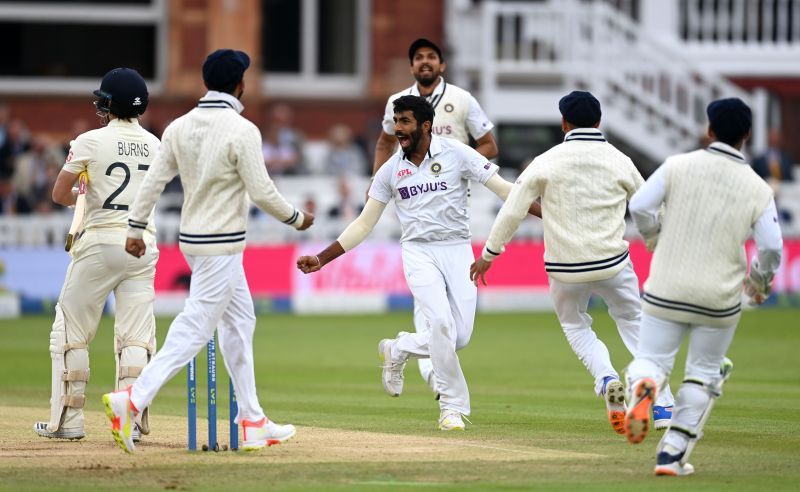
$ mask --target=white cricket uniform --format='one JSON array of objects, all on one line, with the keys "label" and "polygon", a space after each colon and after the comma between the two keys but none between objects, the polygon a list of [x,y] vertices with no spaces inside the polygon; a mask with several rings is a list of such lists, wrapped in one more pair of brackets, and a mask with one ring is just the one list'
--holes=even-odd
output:
[{"label": "white cricket uniform", "polygon": [[[782,239],[771,189],[747,164],[741,152],[721,142],[714,142],[706,149],[669,157],[631,199],[630,211],[641,234],[655,245],[649,278],[645,284],[644,311],[636,359],[627,368],[630,385],[647,376],[661,384],[669,378],[679,348],[686,335],[689,339],[684,382],[678,392],[670,428],[662,442],[684,450],[689,439],[697,436],[697,426],[710,397],[707,389],[719,376],[719,368],[733,338],[741,312],[740,300],[746,269],[744,243],[752,232],[758,251],[759,271],[770,279],[780,264]],[[663,219],[658,218],[663,205]]]},{"label": "white cricket uniform", "polygon": [[[147,217],[144,235],[148,248],[147,256],[138,260],[126,254],[124,248],[126,238],[129,209],[159,147],[159,140],[139,125],[138,120],[113,119],[104,127],[81,134],[73,141],[63,170],[76,174],[86,171],[88,176],[84,222],[85,231],[69,251],[72,257],[58,302],[54,333],[65,331],[65,369],[76,377],[80,371],[89,371],[88,345],[94,337],[108,295],[114,291],[116,304],[115,331],[115,351],[117,359],[117,389],[133,383],[155,350],[155,324],[153,312],[155,266],[158,258],[152,214]],[[60,424],[65,428],[83,427],[83,397],[86,381],[68,380],[65,401],[68,405]],[[51,346],[54,358],[63,353],[57,343]],[[58,398],[55,386],[52,398]]]},{"label": "white cricket uniform", "polygon": [[[545,266],[550,282],[550,289],[561,326],[572,349],[592,375],[596,394],[601,395],[604,377],[620,378],[611,362],[608,349],[592,329],[592,319],[587,312],[590,296],[594,293],[604,299],[625,345],[632,354],[636,354],[641,311],[638,280],[629,258],[628,243],[623,238],[625,227],[624,217],[627,201],[644,181],[631,159],[607,142],[600,130],[593,128],[579,128],[566,133],[564,142],[535,158],[518,179],[494,223],[484,251],[484,257],[490,260],[502,252],[534,201],[541,197],[545,248]],[[672,404],[671,393],[663,392],[659,404],[666,407]]]},{"label": "white cricket uniform", "polygon": [[[447,138],[451,138],[468,145],[470,136],[477,141],[492,130],[494,126],[475,98],[467,91],[445,81],[443,77],[439,77],[439,82],[431,94],[425,98],[433,106],[435,113],[432,128],[432,134]],[[418,87],[415,83],[409,88],[392,95],[387,102],[382,124],[384,132],[390,135],[394,135],[394,118],[393,101],[402,96],[407,95],[420,96]],[[428,328],[423,315],[416,302],[414,308],[414,324],[417,332],[427,332]],[[419,368],[423,379],[430,382],[432,375],[432,367],[429,359],[419,359]]]},{"label": "white cricket uniform", "polygon": [[378,172],[369,191],[369,197],[385,204],[393,199],[402,229],[401,242],[405,277],[428,330],[399,334],[393,356],[404,359],[408,357],[430,358],[437,378],[441,409],[455,409],[466,416],[470,414],[469,392],[456,352],[468,344],[472,333],[477,300],[477,288],[469,281],[469,267],[474,259],[471,247],[467,198],[467,182],[472,179],[483,184],[496,173],[498,168],[475,150],[457,141],[432,136],[429,151],[419,167],[407,160],[401,148]]},{"label": "white cricket uniform", "polygon": [[253,361],[253,335],[256,321],[253,304],[242,263],[250,199],[267,212],[287,224],[300,228],[304,219],[303,214],[287,202],[275,187],[264,166],[260,130],[240,114],[244,107],[238,99],[227,93],[210,91],[198,102],[198,107],[172,122],[164,132],[161,150],[136,199],[129,218],[128,237],[142,237],[145,221],[167,182],[179,172],[184,188],[179,241],[180,247],[192,271],[190,293],[183,310],[172,323],[163,347],[131,389],[131,402],[139,410],[147,409],[160,388],[204,348],[216,330],[219,336],[219,347],[236,393],[239,410],[237,421],[258,421],[265,417],[257,397]]}]

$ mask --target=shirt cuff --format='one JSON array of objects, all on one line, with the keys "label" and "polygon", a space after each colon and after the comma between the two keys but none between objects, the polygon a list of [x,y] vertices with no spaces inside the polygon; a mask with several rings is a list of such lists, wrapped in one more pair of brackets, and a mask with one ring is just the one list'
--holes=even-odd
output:
[{"label": "shirt cuff", "polygon": [[294,209],[293,215],[283,222],[297,229],[299,229],[302,225],[304,221],[304,214],[300,210]]},{"label": "shirt cuff", "polygon": [[127,237],[134,239],[143,239],[143,235],[145,231],[147,226],[147,222],[141,222],[130,219],[128,221],[128,228]]},{"label": "shirt cuff", "polygon": [[498,252],[496,252],[488,248],[488,246],[484,246],[481,256],[484,261],[490,262],[492,261],[498,256],[502,253],[502,251]]}]

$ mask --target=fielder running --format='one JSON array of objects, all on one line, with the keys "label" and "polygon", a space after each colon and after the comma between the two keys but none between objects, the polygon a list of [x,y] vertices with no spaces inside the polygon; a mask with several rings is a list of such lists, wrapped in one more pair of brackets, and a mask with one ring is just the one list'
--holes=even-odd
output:
[{"label": "fielder running", "polygon": [[[80,439],[84,437],[84,391],[89,378],[89,344],[95,336],[107,297],[114,291],[116,306],[115,328],[116,388],[124,388],[133,383],[155,352],[155,324],[153,312],[155,264],[158,258],[152,214],[142,216],[143,238],[147,245],[147,253],[139,262],[124,253],[128,211],[158,149],[159,140],[140,126],[137,117],[145,112],[148,101],[148,91],[144,80],[134,69],[118,68],[107,73],[102,80],[95,105],[105,127],[81,134],[72,141],[70,152],[53,188],[53,201],[65,206],[74,205],[77,197],[72,190],[81,173],[88,173],[83,233],[69,249],[72,258],[58,302],[50,340],[52,367],[51,413],[49,422],[37,422],[33,427],[38,435],[49,438]],[[146,413],[141,413],[132,430],[132,438],[137,441],[150,430]]]},{"label": "fielder running", "polygon": [[[780,263],[782,239],[772,190],[747,164],[740,150],[750,135],[752,112],[741,100],[733,98],[714,101],[707,108],[709,123],[708,135],[713,142],[706,148],[668,158],[631,199],[630,210],[638,229],[654,250],[649,277],[644,286],[644,311],[637,354],[627,371],[631,404],[624,423],[630,443],[642,442],[649,430],[649,406],[673,369],[676,354],[684,338],[688,335],[689,345],[684,380],[678,392],[672,422],[657,448],[656,475],[688,475],[695,470],[688,462],[689,449],[699,438],[713,402],[721,393],[720,367],[731,343],[740,316],[742,286],[755,303],[762,303],[769,294],[773,277]],[[748,276],[744,244],[752,232],[759,255],[751,261]]]},{"label": "fielder running", "polygon": [[467,345],[472,335],[478,290],[464,276],[473,257],[470,239],[467,187],[468,180],[478,181],[502,198],[506,197],[511,185],[496,174],[498,168],[473,149],[452,139],[439,138],[431,133],[434,116],[433,107],[422,97],[407,95],[394,100],[394,133],[401,147],[378,172],[369,191],[369,198],[360,216],[347,227],[337,240],[316,256],[301,256],[296,263],[303,273],[314,272],[358,245],[369,235],[388,203],[393,199],[402,228],[401,246],[405,276],[414,298],[428,324],[428,330],[415,333],[400,332],[396,338],[379,342],[379,354],[383,358],[382,381],[384,389],[392,396],[399,396],[403,388],[403,369],[408,358],[430,358],[438,381],[440,413],[438,424],[441,430],[465,430],[462,415],[470,415],[469,391],[456,352]]},{"label": "fielder running", "polygon": [[[394,127],[394,100],[404,95],[412,95],[424,97],[433,107],[435,112],[432,128],[433,135],[454,139],[465,144],[470,144],[470,137],[475,140],[476,146],[475,150],[487,159],[491,159],[497,156],[498,150],[492,131],[494,126],[477,101],[469,92],[445,81],[443,77],[446,67],[440,48],[428,39],[421,38],[416,40],[409,46],[408,57],[411,66],[410,70],[417,82],[407,89],[390,96],[387,102],[383,119],[383,130],[376,145],[373,175],[377,174],[382,165],[389,160],[397,144]],[[438,395],[430,359],[418,359],[419,369],[422,376],[434,393]],[[414,303],[414,325],[418,333],[428,331],[428,324],[417,303]]]},{"label": "fielder running", "polygon": [[[636,354],[641,310],[638,280],[629,257],[628,244],[623,238],[625,227],[624,215],[627,201],[643,183],[643,179],[631,160],[606,141],[599,127],[601,116],[600,102],[588,92],[574,91],[561,99],[559,104],[565,141],[535,158],[521,175],[495,221],[481,256],[470,269],[470,277],[476,284],[480,279],[485,283],[485,273],[513,235],[531,204],[541,197],[544,231],[545,253],[544,259],[556,312],[567,339],[575,353],[592,375],[596,394],[605,398],[609,423],[619,435],[624,433],[623,423],[625,414],[624,388],[611,362],[608,349],[592,329],[592,319],[587,312],[590,296],[594,293],[602,297],[625,345],[632,354]],[[671,395],[667,388],[658,402],[665,414],[673,404]]]},{"label": "fielder running", "polygon": [[236,419],[243,429],[243,449],[250,451],[291,438],[296,433],[293,425],[279,425],[266,418],[257,398],[253,361],[254,308],[242,263],[249,203],[248,196],[262,209],[289,225],[303,231],[312,224],[314,217],[291,206],[276,189],[265,168],[261,151],[261,137],[258,128],[239,114],[243,109],[240,99],[244,89],[243,75],[251,60],[245,53],[232,50],[218,50],[208,56],[203,66],[203,78],[208,92],[190,112],[171,123],[165,130],[161,149],[137,196],[128,221],[127,251],[136,258],[148,254],[149,248],[142,239],[148,217],[165,185],[179,172],[184,189],[179,240],[181,249],[192,271],[190,293],[183,310],[173,321],[163,347],[134,384],[126,390],[104,395],[103,399],[115,439],[127,453],[135,450],[130,431],[131,418],[149,406],[162,386],[187,364],[205,346],[218,327],[219,346],[237,396],[239,411]]}]

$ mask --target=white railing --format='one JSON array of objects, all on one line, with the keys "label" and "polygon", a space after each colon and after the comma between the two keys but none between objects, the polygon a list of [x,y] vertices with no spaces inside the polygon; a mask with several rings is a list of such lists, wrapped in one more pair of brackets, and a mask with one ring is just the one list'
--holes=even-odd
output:
[{"label": "white railing", "polygon": [[[318,212],[315,224],[309,231],[300,233],[263,214],[251,218],[248,224],[247,241],[250,245],[334,240],[347,225],[343,220],[329,217],[326,212],[331,201],[324,198],[335,182],[335,178],[318,176],[281,177],[278,186],[289,201],[298,204],[311,193],[317,198]],[[61,247],[71,221],[71,212],[66,212],[42,216],[0,216],[0,248],[26,248]],[[474,240],[479,242],[485,240],[501,204],[500,200],[483,186],[473,184],[471,199],[471,229]],[[781,186],[777,194],[778,208],[792,220],[782,224],[784,235],[790,237],[800,237],[800,183],[788,183]],[[178,235],[180,219],[178,213],[160,213],[157,206],[156,222],[159,244],[176,244]],[[370,236],[369,240],[387,240],[398,239],[401,231],[392,205],[390,205]],[[528,217],[515,235],[516,239],[541,239],[543,232],[540,220]],[[627,233],[629,237],[637,237],[633,226],[629,225]],[[513,175],[508,175],[506,179],[513,179]]]},{"label": "white railing", "polygon": [[697,42],[717,44],[754,44],[784,45],[800,43],[800,0],[680,0],[679,29],[681,38],[689,42]]},{"label": "white railing", "polygon": [[694,145],[707,123],[704,110],[708,102],[718,97],[739,97],[750,102],[750,95],[720,76],[705,71],[688,60],[674,44],[664,43],[651,36],[634,21],[608,4],[599,2],[586,3],[569,1],[555,3],[503,3],[487,1],[482,4],[484,50],[481,95],[490,105],[495,95],[510,85],[518,87],[529,81],[532,93],[536,91],[535,84],[550,80],[565,90],[580,88],[592,91],[604,106],[604,124],[625,139],[626,133],[644,130],[631,142],[656,160]]}]

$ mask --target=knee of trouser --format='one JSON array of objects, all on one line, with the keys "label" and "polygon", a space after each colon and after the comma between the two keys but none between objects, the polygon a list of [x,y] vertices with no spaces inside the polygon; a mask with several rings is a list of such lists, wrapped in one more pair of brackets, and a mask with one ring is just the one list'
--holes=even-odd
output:
[{"label": "knee of trouser", "polygon": [[467,346],[468,345],[471,338],[471,336],[466,334],[462,334],[457,337],[456,342],[456,350],[460,350]]},{"label": "knee of trouser", "polygon": [[125,339],[117,337],[115,340],[116,376],[116,385],[117,389],[122,389],[133,383],[139,376],[146,365],[155,353],[155,342],[154,337],[147,340],[139,340]]}]

